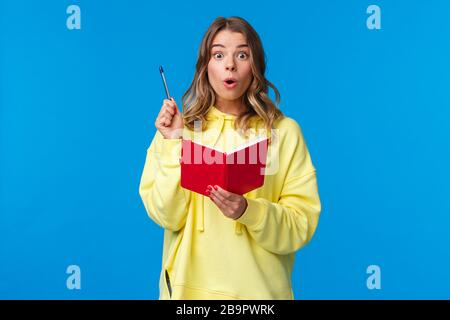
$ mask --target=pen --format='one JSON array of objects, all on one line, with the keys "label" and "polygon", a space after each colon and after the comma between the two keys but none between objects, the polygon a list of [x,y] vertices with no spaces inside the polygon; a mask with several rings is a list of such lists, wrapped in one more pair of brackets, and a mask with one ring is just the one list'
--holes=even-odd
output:
[{"label": "pen", "polygon": [[163,68],[162,66],[159,66],[159,70],[162,78],[163,83],[166,93],[167,99],[169,99],[170,101],[171,98],[167,84],[164,73]]}]

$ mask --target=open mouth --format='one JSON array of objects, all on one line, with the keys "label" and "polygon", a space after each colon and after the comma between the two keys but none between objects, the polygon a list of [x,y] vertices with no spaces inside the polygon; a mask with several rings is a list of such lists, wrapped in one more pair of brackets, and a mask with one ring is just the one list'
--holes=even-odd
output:
[{"label": "open mouth", "polygon": [[232,79],[228,79],[224,81],[224,83],[225,87],[231,89],[235,87],[236,87],[237,83],[238,82]]}]

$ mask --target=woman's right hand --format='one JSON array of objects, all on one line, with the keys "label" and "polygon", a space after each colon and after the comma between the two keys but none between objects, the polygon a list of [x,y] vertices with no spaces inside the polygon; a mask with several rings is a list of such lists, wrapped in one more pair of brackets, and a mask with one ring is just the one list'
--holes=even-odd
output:
[{"label": "woman's right hand", "polygon": [[172,97],[171,100],[165,99],[164,98],[162,107],[155,122],[155,126],[166,139],[177,139],[181,138],[183,133],[184,123],[181,114],[178,109],[175,101]]}]

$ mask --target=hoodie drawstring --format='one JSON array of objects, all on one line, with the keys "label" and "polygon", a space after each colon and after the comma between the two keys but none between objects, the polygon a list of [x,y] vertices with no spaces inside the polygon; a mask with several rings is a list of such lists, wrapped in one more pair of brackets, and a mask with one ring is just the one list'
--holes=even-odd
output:
[{"label": "hoodie drawstring", "polygon": [[198,217],[197,226],[197,230],[201,232],[205,231],[204,230],[204,212],[205,204],[204,206],[205,197],[201,195],[200,194],[201,199],[200,204],[201,202],[200,214]]},{"label": "hoodie drawstring", "polygon": [[242,225],[241,223],[236,221],[235,224],[235,233],[238,234],[242,234]]}]

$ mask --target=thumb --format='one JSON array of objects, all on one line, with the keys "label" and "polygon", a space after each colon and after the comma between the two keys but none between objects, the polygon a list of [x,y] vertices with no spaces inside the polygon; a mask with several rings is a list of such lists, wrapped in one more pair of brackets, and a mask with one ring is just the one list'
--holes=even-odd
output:
[{"label": "thumb", "polygon": [[175,101],[173,97],[170,98],[171,101],[175,102],[175,115],[179,114],[178,106],[177,106]]}]

